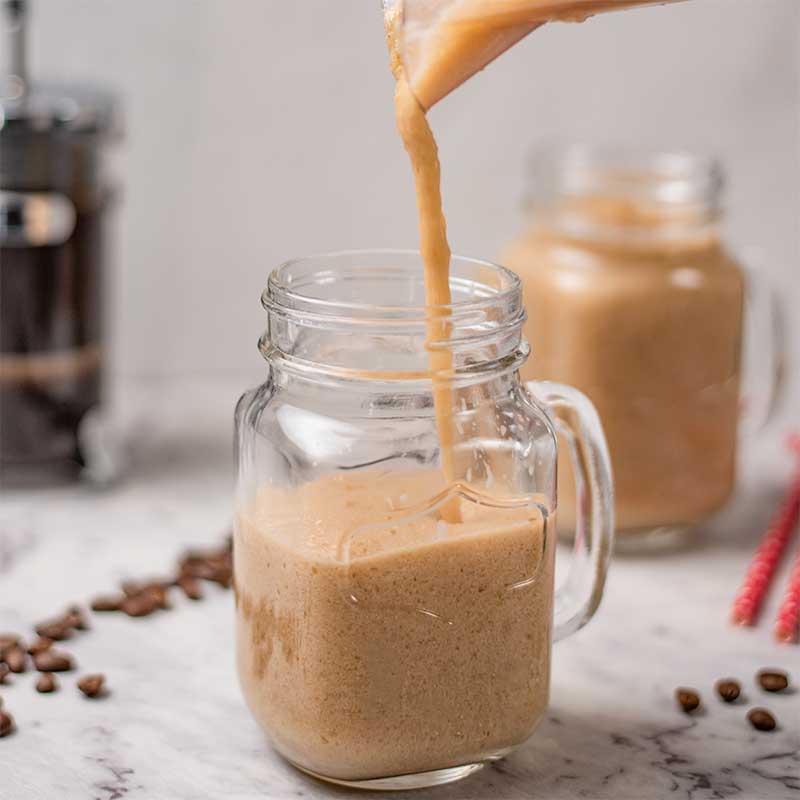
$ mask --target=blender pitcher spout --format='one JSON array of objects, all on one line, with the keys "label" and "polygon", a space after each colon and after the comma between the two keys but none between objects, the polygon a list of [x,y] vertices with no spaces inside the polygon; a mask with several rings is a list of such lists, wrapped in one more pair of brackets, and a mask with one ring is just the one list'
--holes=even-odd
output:
[{"label": "blender pitcher spout", "polygon": [[427,110],[534,30],[547,22],[558,21],[580,22],[596,14],[640,6],[670,4],[684,0],[383,0],[384,12],[393,23],[406,76],[413,92],[423,109]]},{"label": "blender pitcher spout", "polygon": [[464,2],[460,0],[384,0],[384,12],[397,14],[397,34],[399,38],[401,58],[411,88],[423,109],[427,110],[543,23],[541,21],[516,23],[495,19],[493,24],[487,24],[487,18],[496,16],[492,11],[493,2]]}]

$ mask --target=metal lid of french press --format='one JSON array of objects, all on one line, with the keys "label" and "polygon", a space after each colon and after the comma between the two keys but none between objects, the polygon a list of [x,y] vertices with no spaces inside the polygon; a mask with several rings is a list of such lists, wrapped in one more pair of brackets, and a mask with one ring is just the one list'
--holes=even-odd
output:
[{"label": "metal lid of french press", "polygon": [[27,25],[30,5],[24,0],[0,0],[5,31],[6,65],[0,80],[0,131],[5,132],[22,129],[32,133],[50,132],[89,135],[102,135],[113,131],[115,122],[112,95],[95,87],[60,84],[35,83],[30,79],[27,60]]},{"label": "metal lid of french press", "polygon": [[24,98],[4,96],[0,98],[0,136],[23,131],[32,134],[50,133],[54,135],[92,135],[105,136],[114,134],[116,125],[113,100],[110,94],[91,87],[65,84],[38,83],[29,86]]},{"label": "metal lid of french press", "polygon": [[100,147],[117,132],[115,105],[111,94],[93,87],[39,83],[30,80],[27,63],[27,25],[30,5],[24,0],[0,0],[0,11],[5,38],[5,65],[0,77],[0,244],[13,247],[58,243],[69,237],[77,208],[95,206],[104,190]]}]

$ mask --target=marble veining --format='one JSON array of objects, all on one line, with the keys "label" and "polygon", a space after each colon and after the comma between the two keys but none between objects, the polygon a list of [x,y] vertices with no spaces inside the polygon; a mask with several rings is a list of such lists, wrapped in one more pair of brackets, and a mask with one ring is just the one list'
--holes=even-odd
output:
[{"label": "marble veining", "polygon": [[[800,800],[800,690],[769,696],[753,683],[754,672],[764,666],[784,666],[800,686],[800,649],[772,644],[767,623],[754,630],[734,630],[725,623],[728,607],[754,542],[773,508],[788,462],[777,448],[752,455],[735,503],[700,532],[693,545],[655,556],[617,555],[609,578],[607,594],[596,619],[584,630],[554,648],[552,705],[537,734],[516,752],[461,783],[437,789],[394,795],[422,800],[573,800],[663,800],[670,799]],[[93,630],[65,643],[82,670],[106,672],[112,695],[96,702],[79,695],[73,675],[60,676],[61,690],[51,697],[35,693],[33,673],[17,676],[0,691],[20,730],[0,742],[0,800],[277,800],[363,797],[360,793],[332,789],[297,772],[274,753],[247,712],[239,693],[233,661],[232,594],[211,586],[201,603],[178,598],[174,609],[143,620],[93,615]],[[112,588],[120,578],[163,574],[184,546],[218,542],[229,521],[231,488],[228,425],[231,391],[226,387],[216,415],[202,421],[203,441],[187,438],[192,429],[153,425],[137,441],[131,473],[121,485],[102,494],[78,487],[32,492],[6,491],[0,501],[0,630],[28,632],[27,626],[71,603]],[[781,727],[770,735],[754,731],[745,720],[746,710],[757,703],[775,712]],[[674,705],[673,692],[677,685],[693,686],[703,694],[702,711],[688,718]],[[731,675],[743,682],[744,698],[726,705],[713,694],[714,681]],[[764,618],[768,622],[779,597],[772,596]]]}]

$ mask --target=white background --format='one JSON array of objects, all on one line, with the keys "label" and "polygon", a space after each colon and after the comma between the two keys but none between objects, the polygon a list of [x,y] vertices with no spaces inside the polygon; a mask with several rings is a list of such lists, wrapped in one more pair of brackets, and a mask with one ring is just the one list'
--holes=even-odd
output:
[{"label": "white background", "polygon": [[[116,261],[109,308],[114,373],[124,377],[161,376],[202,371],[261,374],[256,342],[264,323],[258,297],[270,269],[288,257],[337,248],[416,245],[411,176],[393,126],[392,93],[378,0],[126,0],[35,0],[31,57],[36,75],[101,82],[119,90],[124,110],[125,139],[116,147],[115,168],[122,191],[115,240]],[[697,0],[684,4],[605,16],[582,25],[555,25],[534,34],[434,110],[430,117],[442,150],[445,201],[454,251],[491,258],[520,227],[527,152],[535,142],[571,140],[625,142],[709,151],[723,156],[730,172],[728,235],[734,245],[760,248],[765,268],[783,288],[791,318],[800,303],[800,5],[796,0]]]}]

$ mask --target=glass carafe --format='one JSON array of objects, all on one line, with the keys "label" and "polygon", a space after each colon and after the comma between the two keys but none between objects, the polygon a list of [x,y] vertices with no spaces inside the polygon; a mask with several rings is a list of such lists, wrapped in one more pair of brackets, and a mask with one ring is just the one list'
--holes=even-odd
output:
[{"label": "glass carafe", "polygon": [[[749,342],[759,348],[751,373],[750,410],[758,406],[763,421],[772,400],[779,360],[769,297],[724,244],[721,233],[723,175],[718,163],[687,154],[639,152],[624,149],[584,147],[542,151],[535,157],[531,183],[532,220],[527,230],[504,251],[503,261],[522,277],[529,317],[525,334],[535,343],[535,357],[521,369],[525,377],[566,381],[583,391],[596,406],[604,424],[614,468],[617,532],[629,544],[645,542],[639,534],[660,534],[649,542],[674,540],[664,533],[684,533],[722,507],[733,492],[741,405],[742,343],[746,327],[754,333]],[[564,498],[574,492],[569,470],[561,468],[560,484]],[[558,526],[568,533],[574,524],[568,502]]]},{"label": "glass carafe", "polygon": [[[273,272],[262,298],[269,320],[260,346],[269,366],[267,381],[241,398],[235,417],[238,473],[234,544],[238,670],[248,706],[281,754],[303,770],[329,781],[372,788],[408,788],[449,782],[465,776],[522,743],[535,729],[548,703],[551,642],[581,627],[596,610],[603,588],[613,536],[611,475],[602,430],[591,404],[576,390],[556,384],[521,384],[519,370],[529,353],[521,332],[525,317],[519,279],[501,266],[454,257],[451,272],[452,306],[425,308],[422,264],[418,252],[343,252],[289,262]],[[557,592],[553,588],[557,459],[556,427],[566,435],[579,481],[579,527],[570,574]],[[427,355],[432,348],[449,348],[454,366],[443,376],[451,396],[454,480],[443,478]],[[425,340],[430,315],[449,317],[445,341]]]}]

